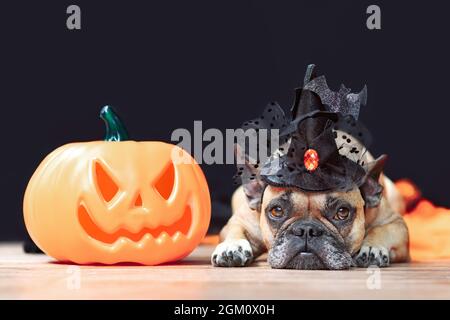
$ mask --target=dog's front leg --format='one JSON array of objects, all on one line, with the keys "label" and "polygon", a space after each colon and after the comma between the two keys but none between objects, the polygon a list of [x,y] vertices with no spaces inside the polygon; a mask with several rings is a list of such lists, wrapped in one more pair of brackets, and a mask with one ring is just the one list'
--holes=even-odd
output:
[{"label": "dog's front leg", "polygon": [[214,266],[225,267],[240,267],[247,266],[253,262],[255,258],[265,251],[265,247],[261,237],[258,222],[258,213],[248,209],[245,212],[239,211],[234,214],[223,229],[220,234],[222,242],[215,249],[211,257],[211,261]]},{"label": "dog's front leg", "polygon": [[389,266],[390,263],[409,261],[409,254],[408,231],[405,222],[399,214],[392,222],[385,224],[375,226],[369,229],[364,240],[361,248],[354,259],[357,266],[362,267],[367,267],[373,265],[381,267]]}]

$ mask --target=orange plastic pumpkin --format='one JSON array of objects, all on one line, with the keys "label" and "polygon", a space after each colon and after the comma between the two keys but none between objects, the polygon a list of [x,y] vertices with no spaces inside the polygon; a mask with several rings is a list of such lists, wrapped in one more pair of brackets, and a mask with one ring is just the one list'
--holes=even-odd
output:
[{"label": "orange plastic pumpkin", "polygon": [[[39,166],[28,184],[24,199],[24,218],[27,229],[31,237],[44,252],[60,261],[70,261],[80,264],[95,263],[112,264],[122,262],[130,262],[151,265],[177,260],[186,256],[198,245],[206,233],[210,219],[210,198],[206,180],[200,168],[188,153],[176,146],[160,142],[123,141],[127,133],[110,107],[105,107],[100,114],[107,124],[107,141],[98,141],[67,144],[57,149],[47,156]],[[172,155],[177,153],[192,162],[173,161]]]}]

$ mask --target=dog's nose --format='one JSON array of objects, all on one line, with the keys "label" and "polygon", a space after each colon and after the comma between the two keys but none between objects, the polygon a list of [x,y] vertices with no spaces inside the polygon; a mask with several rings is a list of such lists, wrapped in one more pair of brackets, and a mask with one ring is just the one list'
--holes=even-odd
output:
[{"label": "dog's nose", "polygon": [[307,228],[308,236],[311,237],[320,237],[323,233],[323,231],[315,226],[311,226]]},{"label": "dog's nose", "polygon": [[309,237],[307,238],[319,237],[323,235],[323,230],[318,226],[314,224],[306,223],[298,223],[293,225],[292,229],[292,233],[297,236],[300,237]]}]

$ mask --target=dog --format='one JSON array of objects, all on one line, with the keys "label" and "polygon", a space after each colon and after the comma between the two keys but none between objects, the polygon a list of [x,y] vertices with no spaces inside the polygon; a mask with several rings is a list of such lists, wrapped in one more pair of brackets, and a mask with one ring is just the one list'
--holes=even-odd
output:
[{"label": "dog", "polygon": [[[212,266],[221,267],[241,267],[248,266],[259,256],[266,252],[269,265],[273,268],[282,269],[323,269],[338,270],[375,265],[379,267],[387,267],[392,263],[409,261],[409,241],[408,230],[402,215],[405,210],[405,204],[395,185],[382,171],[387,158],[384,155],[376,159],[367,151],[355,161],[365,164],[363,177],[344,191],[333,189],[321,191],[311,191],[295,185],[285,185],[266,179],[260,179],[261,168],[244,163],[254,179],[249,180],[236,190],[232,197],[232,216],[220,233],[221,242],[216,247],[211,257]],[[313,72],[314,65],[310,65],[307,70],[304,87],[300,89],[293,109],[300,107],[302,114],[310,112],[313,105],[324,103],[331,96],[323,93],[332,93],[325,84],[316,85],[325,78],[317,78]],[[358,141],[360,148],[365,148],[361,141],[336,127],[332,130],[334,139],[333,144],[340,145],[342,137],[348,141]],[[365,101],[366,91],[351,97],[347,91],[340,95],[346,99],[358,97]],[[304,98],[306,91],[310,102],[298,101]],[[312,176],[315,172],[306,172],[306,178]],[[332,131],[322,124],[322,130]],[[327,109],[333,109],[332,101]],[[310,118],[310,126],[316,126]],[[316,78],[315,85],[310,82]]]}]

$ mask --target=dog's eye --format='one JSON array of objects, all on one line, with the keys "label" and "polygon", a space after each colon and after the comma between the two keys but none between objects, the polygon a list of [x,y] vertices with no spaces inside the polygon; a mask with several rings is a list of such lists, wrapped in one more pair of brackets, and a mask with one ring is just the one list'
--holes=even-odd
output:
[{"label": "dog's eye", "polygon": [[350,212],[349,208],[345,207],[340,207],[337,211],[334,217],[332,217],[336,220],[344,220],[348,218],[350,214]]},{"label": "dog's eye", "polygon": [[283,209],[279,206],[274,206],[270,211],[270,215],[275,218],[281,218],[284,214],[284,213]]}]

